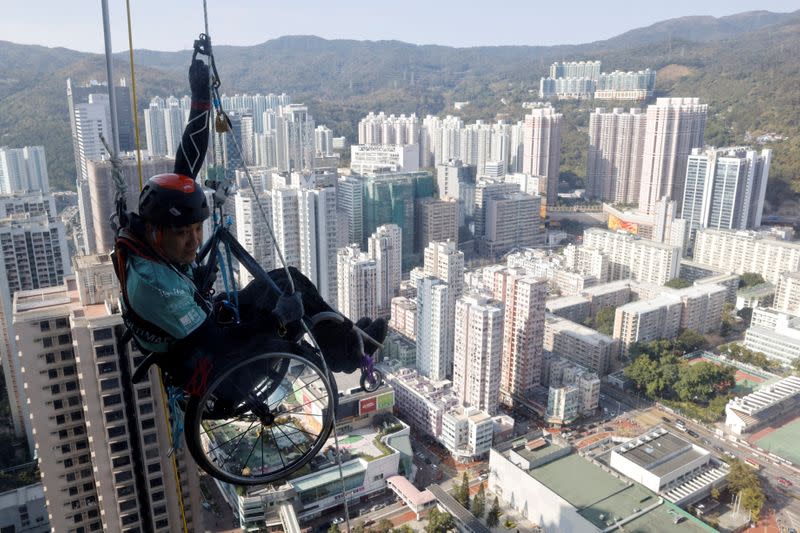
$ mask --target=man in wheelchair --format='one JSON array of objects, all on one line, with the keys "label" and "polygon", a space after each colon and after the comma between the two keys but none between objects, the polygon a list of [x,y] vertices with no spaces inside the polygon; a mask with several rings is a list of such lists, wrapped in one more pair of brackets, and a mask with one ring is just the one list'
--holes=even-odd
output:
[{"label": "man in wheelchair", "polygon": [[[140,195],[138,213],[129,213],[129,223],[119,233],[115,249],[115,268],[121,284],[125,321],[142,350],[163,354],[158,363],[169,375],[174,384],[182,386],[196,378],[198,370],[211,359],[211,365],[216,365],[218,358],[242,357],[264,350],[264,344],[277,338],[296,341],[304,334],[299,319],[331,309],[308,279],[296,269],[289,267],[296,292],[290,294],[286,269],[277,269],[268,274],[284,294],[276,294],[265,280],[255,280],[238,292],[238,319],[229,311],[226,294],[212,297],[195,283],[200,268],[195,263],[196,253],[203,239],[203,222],[211,215],[206,196],[195,179],[204,161],[208,143],[211,108],[208,65],[196,59],[190,67],[189,76],[192,94],[191,113],[176,155],[174,173],[154,176],[148,180]],[[332,372],[352,372],[359,368],[362,356],[358,334],[348,319],[344,323],[324,322],[313,327],[312,331]],[[355,324],[379,343],[385,338],[387,326],[383,319],[362,318]],[[370,354],[378,347],[366,343],[363,348]]]}]

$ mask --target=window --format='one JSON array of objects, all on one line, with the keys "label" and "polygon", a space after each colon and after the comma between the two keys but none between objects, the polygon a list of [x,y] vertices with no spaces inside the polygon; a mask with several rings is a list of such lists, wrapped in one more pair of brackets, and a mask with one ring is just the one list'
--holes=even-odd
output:
[{"label": "window", "polygon": [[159,450],[156,448],[150,448],[145,451],[145,457],[148,459],[153,459],[157,457],[159,457]]},{"label": "window", "polygon": [[89,454],[84,454],[79,457],[79,464],[85,464],[89,462],[90,458]]},{"label": "window", "polygon": [[55,327],[58,329],[65,328],[69,326],[69,321],[65,318],[57,318],[55,322]]},{"label": "window", "polygon": [[90,526],[90,530],[92,531],[96,531],[100,530],[102,526],[101,522],[93,522]]},{"label": "window", "polygon": [[68,493],[70,496],[74,496],[78,494],[78,488],[73,486],[69,488]]},{"label": "window", "polygon": [[112,464],[114,468],[117,468],[128,465],[131,463],[130,457],[128,456],[121,456],[123,457],[119,457],[112,460]]},{"label": "window", "polygon": [[118,393],[113,395],[109,395],[104,397],[103,400],[103,405],[106,407],[119,404],[121,403],[121,397]]},{"label": "window", "polygon": [[52,347],[53,345],[53,341],[51,337],[46,337],[42,338],[42,346],[46,348]]},{"label": "window", "polygon": [[98,366],[98,373],[101,375],[117,371],[117,364],[113,361],[109,362],[99,363]]},{"label": "window", "polygon": [[76,406],[80,404],[80,397],[78,396],[72,396],[68,398],[68,405],[72,407]]},{"label": "window", "polygon": [[64,453],[69,453],[71,450],[71,446],[68,444],[65,444],[61,445],[61,452]]},{"label": "window", "polygon": [[99,358],[114,355],[115,353],[115,347],[112,345],[102,345],[95,348],[96,356]]},{"label": "window", "polygon": [[58,371],[55,369],[52,369],[48,370],[48,378],[51,379],[57,379],[58,377]]},{"label": "window", "polygon": [[105,417],[107,422],[112,422],[122,420],[124,416],[122,410],[117,410],[106,413]]},{"label": "window", "polygon": [[153,404],[148,402],[143,404],[139,405],[139,410],[141,415],[144,415],[149,414],[153,412]]},{"label": "window", "polygon": [[98,329],[93,332],[94,340],[99,341],[107,340],[113,338],[113,332],[111,328],[105,328],[103,329]]},{"label": "window", "polygon": [[161,477],[157,477],[150,480],[150,484],[151,488],[153,488],[158,487],[163,485],[163,478]]},{"label": "window", "polygon": [[63,401],[61,400],[57,400],[53,401],[53,408],[57,410],[59,410],[63,408]]},{"label": "window", "polygon": [[58,433],[59,439],[66,439],[68,436],[68,431],[66,430],[59,430]]},{"label": "window", "polygon": [[110,439],[122,436],[126,434],[126,428],[123,426],[116,426],[108,429],[107,432],[109,439]]},{"label": "window", "polygon": [[91,468],[88,468],[81,470],[81,477],[84,478],[88,478],[92,477],[92,470]]},{"label": "window", "polygon": [[72,349],[68,349],[70,350],[61,350],[60,355],[61,361],[65,361],[74,359],[74,353]]},{"label": "window", "polygon": [[118,497],[123,497],[128,495],[133,494],[134,491],[132,486],[130,485],[126,485],[128,486],[124,486],[117,489],[117,493]]},{"label": "window", "polygon": [[135,514],[127,515],[122,517],[121,522],[124,525],[130,525],[138,521],[139,519],[138,513],[133,513]]},{"label": "window", "polygon": [[146,387],[137,391],[138,398],[141,399],[150,398],[151,396],[151,391],[150,387]]},{"label": "window", "polygon": [[84,483],[83,486],[83,490],[85,491],[89,491],[93,490],[94,486],[92,483]]},{"label": "window", "polygon": [[161,467],[160,463],[152,463],[147,466],[148,473],[153,473],[161,471]]},{"label": "window", "polygon": [[86,448],[87,446],[87,442],[85,441],[77,441],[75,444],[76,451],[77,450],[81,450]]},{"label": "window", "polygon": [[100,381],[100,387],[102,391],[106,391],[114,389],[118,389],[120,387],[120,383],[118,378],[111,378],[109,379],[105,379]]},{"label": "window", "polygon": [[75,411],[71,413],[71,420],[73,421],[77,421],[82,420],[82,412],[80,411]]},{"label": "window", "polygon": [[68,473],[65,478],[67,482],[74,482],[76,478],[76,474],[74,473]]},{"label": "window", "polygon": [[50,325],[49,321],[42,321],[40,324],[40,331],[44,332],[50,330]]},{"label": "window", "polygon": [[141,421],[141,428],[144,430],[150,429],[154,428],[155,424],[155,423],[153,418],[149,418]]},{"label": "window", "polygon": [[159,529],[167,527],[168,523],[169,522],[165,519],[160,519],[155,522],[155,526],[158,530]]},{"label": "window", "polygon": [[73,462],[72,459],[65,459],[63,462],[65,468],[69,468],[73,466]]},{"label": "window", "polygon": [[65,376],[70,376],[75,374],[75,366],[71,365],[70,366],[66,366],[62,369],[64,377]]},{"label": "window", "polygon": [[133,477],[132,471],[128,470],[127,471],[121,472],[117,474],[115,474],[115,482],[117,483],[121,483],[126,481],[130,481]]},{"label": "window", "polygon": [[152,494],[152,500],[155,501],[160,501],[164,499],[164,493],[163,491],[159,491]]},{"label": "window", "polygon": [[150,433],[145,435],[144,434],[143,441],[145,445],[155,444],[157,442],[157,438],[156,433]]},{"label": "window", "polygon": [[61,345],[66,344],[70,344],[72,341],[71,334],[67,333],[58,336],[58,343]]},{"label": "window", "polygon": [[153,509],[153,514],[157,516],[158,515],[164,514],[167,512],[166,507],[167,506],[158,506]]},{"label": "window", "polygon": [[57,384],[50,386],[51,390],[51,394],[59,394],[60,390],[60,386]]},{"label": "window", "polygon": [[65,390],[69,392],[77,390],[78,386],[78,382],[76,381],[69,381],[65,383]]},{"label": "window", "polygon": [[49,353],[45,354],[45,360],[47,364],[51,364],[55,362],[55,354],[53,353]]},{"label": "window", "polygon": [[63,415],[58,415],[55,420],[57,425],[60,425],[65,423],[65,416]]},{"label": "window", "polygon": [[75,523],[80,523],[82,519],[82,514],[80,513],[74,515],[73,519]]},{"label": "window", "polygon": [[121,511],[128,511],[133,509],[137,507],[138,504],[137,504],[136,500],[128,500],[121,502],[119,506],[120,510]]},{"label": "window", "polygon": [[126,441],[121,441],[119,442],[115,442],[110,445],[110,449],[112,453],[117,453],[128,449],[128,445]]}]

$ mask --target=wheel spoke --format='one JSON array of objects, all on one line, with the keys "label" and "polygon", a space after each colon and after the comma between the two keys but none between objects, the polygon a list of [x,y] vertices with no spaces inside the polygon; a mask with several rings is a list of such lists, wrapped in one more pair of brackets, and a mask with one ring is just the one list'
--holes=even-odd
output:
[{"label": "wheel spoke", "polygon": [[249,418],[235,418],[228,420],[228,421],[208,429],[203,428],[203,430],[206,434],[217,429],[225,426],[234,422],[242,421],[247,422],[253,421]]},{"label": "wheel spoke", "polygon": [[245,434],[252,428],[255,423],[255,421],[250,424],[250,425],[247,430],[246,429],[243,433],[239,433],[235,435],[231,438],[219,444],[215,447],[209,450],[209,452],[212,452],[218,449],[228,443]]},{"label": "wheel spoke", "polygon": [[[296,390],[293,390],[294,384],[302,375],[298,375],[296,379],[292,383],[292,388],[288,389],[286,393],[284,393],[283,397],[278,399],[276,405],[278,404],[288,396],[290,391],[295,395],[302,390],[308,388],[312,384],[322,379],[318,373],[317,377]],[[270,401],[270,410],[275,407],[271,405]]]},{"label": "wheel spoke", "polygon": [[300,452],[302,458],[308,450],[305,451],[302,449],[285,433],[280,425],[276,426],[276,427],[291,443],[294,447],[296,449]]},{"label": "wheel spoke", "polygon": [[319,433],[312,433],[310,432],[293,425],[292,429],[310,436],[315,439],[319,436]]},{"label": "wheel spoke", "polygon": [[231,453],[226,453],[226,458],[220,466],[222,468],[228,460],[234,456],[234,453],[239,447],[246,434],[250,431],[255,424],[253,421],[246,431],[241,434],[241,436],[237,442]]},{"label": "wheel spoke", "polygon": [[269,428],[273,438],[273,442],[275,443],[275,447],[277,451],[283,467],[285,470],[286,466],[286,465],[283,459],[282,454],[279,447],[278,448],[277,439],[271,426]]}]

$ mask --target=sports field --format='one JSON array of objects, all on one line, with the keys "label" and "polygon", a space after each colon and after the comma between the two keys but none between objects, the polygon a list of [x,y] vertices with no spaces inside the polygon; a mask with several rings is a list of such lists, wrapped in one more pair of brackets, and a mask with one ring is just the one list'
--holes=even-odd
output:
[{"label": "sports field", "polygon": [[800,440],[800,417],[771,432],[755,441],[757,446],[791,461],[796,464],[800,464],[800,448],[797,444]]}]

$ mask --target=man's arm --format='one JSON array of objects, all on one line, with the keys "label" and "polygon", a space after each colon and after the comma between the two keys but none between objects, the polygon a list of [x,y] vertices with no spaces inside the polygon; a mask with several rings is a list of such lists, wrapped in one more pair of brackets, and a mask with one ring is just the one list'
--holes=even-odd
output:
[{"label": "man's arm", "polygon": [[205,159],[209,140],[209,129],[211,110],[209,79],[209,67],[201,60],[195,59],[190,67],[189,76],[192,94],[190,115],[176,154],[174,172],[180,174],[196,178]]}]

